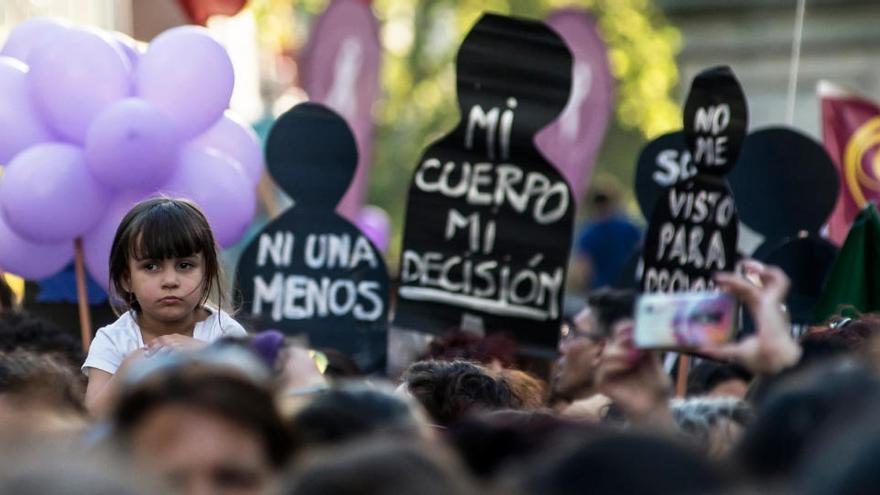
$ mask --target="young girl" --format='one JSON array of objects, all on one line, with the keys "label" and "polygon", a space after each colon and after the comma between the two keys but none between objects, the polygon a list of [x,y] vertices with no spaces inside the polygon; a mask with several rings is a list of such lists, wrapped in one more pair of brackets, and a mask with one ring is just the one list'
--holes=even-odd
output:
[{"label": "young girl", "polygon": [[134,206],[122,220],[117,230],[110,253],[110,277],[111,291],[122,304],[116,308],[121,315],[116,322],[98,330],[81,370],[88,376],[86,404],[91,413],[98,415],[105,413],[114,389],[118,371],[133,361],[159,352],[196,349],[225,336],[245,336],[245,330],[224,311],[207,306],[208,298],[216,294],[218,306],[222,304],[221,275],[215,241],[206,218],[196,205],[188,201],[165,198],[157,198],[144,201]]}]

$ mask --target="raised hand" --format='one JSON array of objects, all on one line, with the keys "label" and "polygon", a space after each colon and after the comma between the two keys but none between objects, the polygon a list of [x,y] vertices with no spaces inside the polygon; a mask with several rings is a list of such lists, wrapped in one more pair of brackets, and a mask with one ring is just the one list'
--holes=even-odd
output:
[{"label": "raised hand", "polygon": [[742,275],[730,273],[716,273],[715,278],[716,286],[736,296],[748,309],[756,326],[756,333],[738,342],[726,344],[720,347],[699,349],[701,353],[711,358],[736,362],[757,374],[774,374],[797,363],[801,355],[801,348],[791,335],[789,318],[784,308],[784,301],[790,285],[788,278],[782,270],[776,267],[764,265],[754,260],[747,260],[742,263],[747,276],[757,280],[755,284]]}]

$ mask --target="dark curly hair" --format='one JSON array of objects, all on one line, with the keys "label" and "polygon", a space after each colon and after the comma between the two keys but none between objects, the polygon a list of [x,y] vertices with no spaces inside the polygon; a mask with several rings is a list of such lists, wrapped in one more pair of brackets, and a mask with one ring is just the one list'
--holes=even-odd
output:
[{"label": "dark curly hair", "polygon": [[25,350],[40,354],[53,354],[61,358],[69,365],[77,370],[85,358],[79,341],[74,338],[70,333],[65,331],[50,321],[24,313],[13,313],[0,316],[0,352],[11,352],[17,350]]},{"label": "dark curly hair", "polygon": [[449,426],[472,412],[519,408],[520,403],[507,382],[501,378],[495,378],[479,365],[463,361],[423,361],[412,364],[403,374],[403,381],[409,393],[420,402],[434,421],[443,426]]}]

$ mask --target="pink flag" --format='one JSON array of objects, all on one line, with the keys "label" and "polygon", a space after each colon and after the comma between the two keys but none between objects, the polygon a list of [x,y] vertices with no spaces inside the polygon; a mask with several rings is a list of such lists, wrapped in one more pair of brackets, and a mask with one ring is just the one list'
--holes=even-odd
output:
[{"label": "pink flag", "polygon": [[358,0],[333,0],[317,22],[303,55],[304,88],[312,101],[320,102],[332,108],[346,120],[355,135],[359,156],[357,171],[350,187],[337,208],[337,212],[354,222],[363,204],[371,165],[374,122],[372,108],[379,95],[379,74],[381,59],[381,50],[378,33],[378,23],[368,3]]},{"label": "pink flag", "polygon": [[830,83],[824,81],[819,84],[818,91],[821,103],[823,141],[827,151],[834,161],[840,174],[840,192],[836,206],[828,222],[829,238],[838,245],[842,244],[856,215],[870,202],[877,203],[880,198],[880,154],[880,106],[875,102]]},{"label": "pink flag", "polygon": [[575,9],[564,9],[556,11],[546,22],[562,36],[574,57],[572,87],[568,103],[562,114],[550,125],[542,130],[536,137],[536,144],[549,161],[555,165],[569,183],[575,200],[579,201],[589,183],[613,108],[613,77],[610,71],[605,45],[598,33],[594,21],[586,11]]}]

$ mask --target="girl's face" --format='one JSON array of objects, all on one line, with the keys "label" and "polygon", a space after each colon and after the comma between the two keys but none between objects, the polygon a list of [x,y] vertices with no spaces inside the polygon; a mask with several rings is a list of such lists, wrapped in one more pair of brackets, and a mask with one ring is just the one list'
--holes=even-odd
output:
[{"label": "girl's face", "polygon": [[165,324],[188,323],[203,296],[205,278],[203,253],[197,253],[187,257],[171,258],[161,260],[129,258],[129,285],[126,289],[134,294],[140,306],[143,317]]}]

